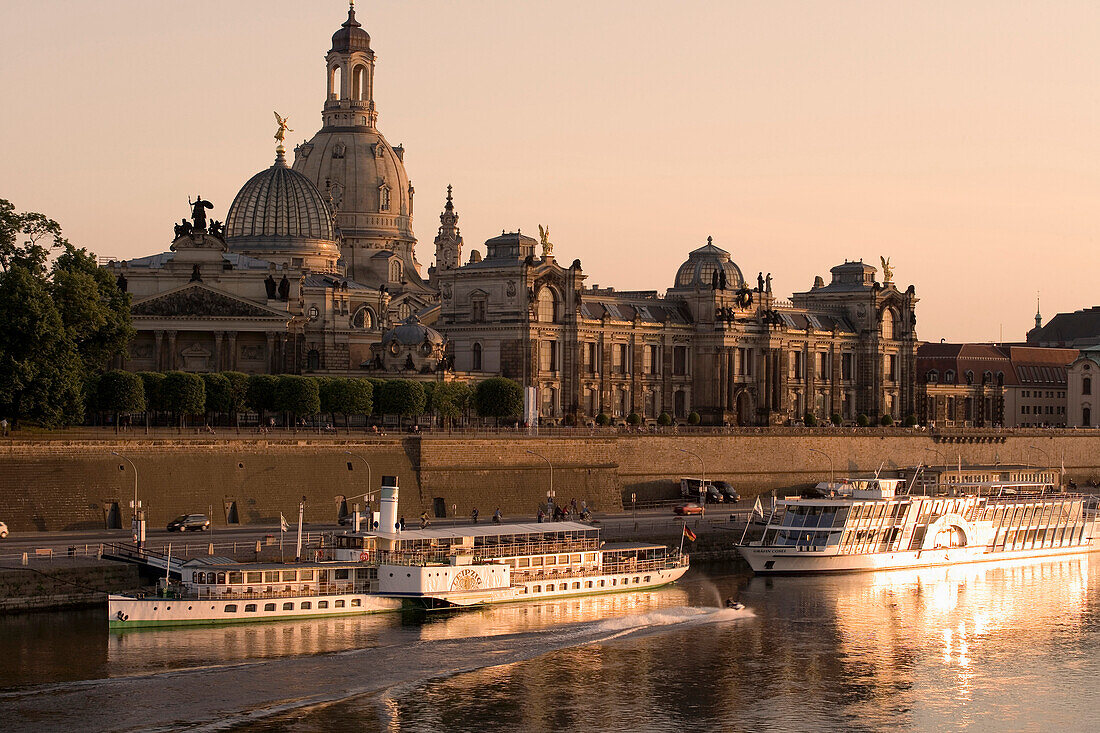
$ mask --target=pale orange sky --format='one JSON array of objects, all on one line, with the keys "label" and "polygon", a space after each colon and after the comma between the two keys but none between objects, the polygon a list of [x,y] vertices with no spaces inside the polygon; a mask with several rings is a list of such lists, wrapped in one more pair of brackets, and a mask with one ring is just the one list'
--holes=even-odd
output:
[{"label": "pale orange sky", "polygon": [[[713,236],[747,275],[771,271],[778,294],[801,291],[843,259],[890,257],[899,286],[917,286],[919,337],[928,340],[998,340],[1020,340],[1033,321],[1036,291],[1041,289],[1043,316],[1096,304],[1100,137],[1100,2],[965,2],[656,0],[359,0],[357,11],[377,53],[376,92],[380,128],[392,144],[403,143],[416,195],[417,258],[427,269],[446,185],[452,182],[467,249],[506,228],[533,233],[548,223],[559,260],[581,259],[589,284],[665,291],[686,254]],[[167,250],[173,223],[188,214],[187,197],[198,192],[216,204],[211,216],[222,219],[239,186],[273,160],[273,109],[291,117],[287,143],[299,143],[319,129],[329,39],[347,14],[341,0],[191,0],[184,2],[4,0],[0,7],[0,161],[0,197],[59,220],[71,240],[104,256],[133,257]]]}]

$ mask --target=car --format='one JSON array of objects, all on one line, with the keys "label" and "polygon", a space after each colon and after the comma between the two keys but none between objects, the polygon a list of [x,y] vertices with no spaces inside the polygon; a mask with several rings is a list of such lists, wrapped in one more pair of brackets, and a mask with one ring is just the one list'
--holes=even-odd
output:
[{"label": "car", "polygon": [[[341,526],[354,526],[355,517],[355,513],[348,513],[338,518],[338,524]],[[366,527],[369,520],[366,512],[359,512],[360,520],[360,527]]]},{"label": "car", "polygon": [[9,532],[6,524],[0,521],[0,539],[4,539],[8,537]]},{"label": "car", "polygon": [[725,498],[726,502],[738,502],[740,499],[739,493],[726,481],[719,480],[714,482],[715,487]]},{"label": "car", "polygon": [[189,514],[185,515],[181,515],[168,523],[166,529],[169,531],[177,531],[182,532],[190,530],[195,531],[207,531],[210,527],[210,520],[206,515],[200,514]]},{"label": "car", "polygon": [[708,482],[706,489],[706,501],[709,503],[720,503],[724,501],[724,494],[714,485]]},{"label": "car", "polygon": [[702,515],[706,512],[703,506],[696,504],[685,504],[674,507],[674,513],[681,516],[696,515]]}]

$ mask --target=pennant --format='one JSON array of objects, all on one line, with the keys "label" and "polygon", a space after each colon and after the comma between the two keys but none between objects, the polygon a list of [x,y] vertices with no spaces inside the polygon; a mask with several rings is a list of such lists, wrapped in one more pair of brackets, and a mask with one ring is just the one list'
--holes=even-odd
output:
[{"label": "pennant", "polygon": [[683,533],[684,537],[693,542],[696,541],[696,534],[689,528],[685,525],[683,529]]},{"label": "pennant", "polygon": [[282,513],[280,513],[280,522],[281,532],[285,532],[289,531],[289,526],[287,521]]}]

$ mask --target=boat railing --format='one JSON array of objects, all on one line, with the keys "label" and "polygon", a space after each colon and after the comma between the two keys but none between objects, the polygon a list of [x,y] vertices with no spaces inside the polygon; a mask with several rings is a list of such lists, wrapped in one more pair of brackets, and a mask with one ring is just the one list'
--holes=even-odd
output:
[{"label": "boat railing", "polygon": [[223,592],[211,592],[202,588],[172,587],[148,594],[139,594],[138,597],[152,597],[169,599],[218,601],[225,600],[256,600],[298,597],[327,596],[354,593],[372,593],[375,589],[373,582],[356,582],[352,583],[331,583],[308,587],[286,588],[279,590],[251,591],[237,591],[230,589]]},{"label": "boat railing", "polygon": [[515,582],[527,582],[539,580],[549,580],[588,577],[596,575],[613,575],[643,572],[652,572],[688,566],[688,557],[684,555],[652,560],[639,561],[635,563],[625,563],[605,564],[601,566],[593,565],[577,569],[542,568],[514,570],[511,576]]}]

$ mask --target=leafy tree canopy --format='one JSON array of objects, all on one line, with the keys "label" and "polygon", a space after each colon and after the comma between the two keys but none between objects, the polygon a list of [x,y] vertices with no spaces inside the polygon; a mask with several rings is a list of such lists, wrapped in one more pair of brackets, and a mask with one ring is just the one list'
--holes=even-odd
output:
[{"label": "leafy tree canopy", "polygon": [[281,411],[289,413],[296,418],[316,414],[321,410],[318,382],[314,378],[291,375],[281,375],[276,378],[275,395],[275,408]]},{"label": "leafy tree canopy", "polygon": [[452,420],[460,417],[468,407],[472,396],[472,390],[468,384],[460,382],[446,382],[437,384],[433,393],[433,410],[441,419]]},{"label": "leafy tree canopy", "polygon": [[202,377],[205,389],[205,412],[228,413],[232,407],[232,385],[228,377],[221,373],[204,373]]},{"label": "leafy tree canopy", "polygon": [[395,414],[403,416],[416,416],[424,413],[426,401],[425,392],[421,383],[410,380],[397,379],[384,381],[380,399],[383,414]]},{"label": "leafy tree canopy", "polygon": [[97,387],[98,409],[104,412],[119,413],[143,412],[146,408],[145,386],[142,377],[135,373],[119,370],[106,371],[99,379]]},{"label": "leafy tree canopy", "polygon": [[260,374],[248,375],[245,401],[247,406],[258,412],[276,409],[275,400],[275,394],[277,379],[274,375]]},{"label": "leafy tree canopy", "polygon": [[475,389],[474,396],[475,408],[480,417],[512,418],[521,416],[523,408],[523,394],[521,386],[513,380],[502,377],[494,377],[479,383]]},{"label": "leafy tree canopy", "polygon": [[161,390],[165,377],[165,373],[144,371],[137,373],[143,383],[147,410],[165,410],[161,394]]},{"label": "leafy tree canopy", "polygon": [[173,371],[166,374],[160,390],[164,409],[180,415],[199,415],[204,412],[206,399],[205,384],[203,378],[196,374],[179,371]]}]

